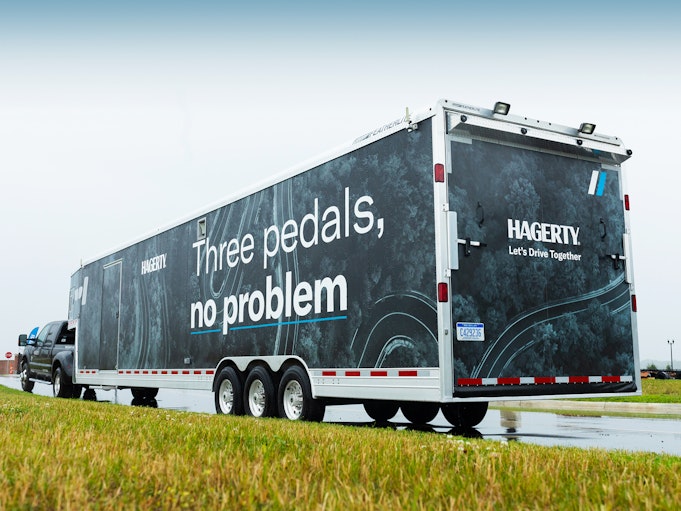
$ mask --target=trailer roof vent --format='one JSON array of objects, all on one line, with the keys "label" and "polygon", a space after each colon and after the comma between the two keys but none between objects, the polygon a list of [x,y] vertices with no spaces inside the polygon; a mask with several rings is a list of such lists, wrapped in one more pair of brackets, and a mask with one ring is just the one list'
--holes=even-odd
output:
[{"label": "trailer roof vent", "polygon": [[197,238],[198,240],[205,239],[206,237],[206,219],[205,217],[200,219],[197,222]]},{"label": "trailer roof vent", "polygon": [[493,112],[496,114],[501,115],[506,115],[509,113],[510,109],[510,104],[501,102],[496,102],[494,106]]}]

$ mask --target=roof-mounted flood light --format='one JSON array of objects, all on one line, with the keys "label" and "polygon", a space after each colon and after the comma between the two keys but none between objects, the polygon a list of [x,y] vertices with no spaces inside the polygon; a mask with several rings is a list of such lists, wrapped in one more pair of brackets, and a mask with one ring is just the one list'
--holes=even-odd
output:
[{"label": "roof-mounted flood light", "polygon": [[594,133],[596,126],[595,124],[589,123],[582,123],[578,131],[583,134],[590,135]]},{"label": "roof-mounted flood light", "polygon": [[496,102],[494,106],[493,112],[496,114],[502,115],[506,115],[509,113],[510,109],[510,104],[501,102]]}]

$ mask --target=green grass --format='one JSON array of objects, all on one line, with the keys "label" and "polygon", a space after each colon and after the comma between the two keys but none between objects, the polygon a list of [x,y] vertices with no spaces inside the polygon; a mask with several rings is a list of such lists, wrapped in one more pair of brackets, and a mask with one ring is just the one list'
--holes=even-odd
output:
[{"label": "green grass", "polygon": [[388,510],[462,509],[677,509],[681,493],[681,457],[537,446],[410,431],[290,422],[285,420],[230,417],[41,397],[0,387],[0,441],[4,447],[0,462],[0,510],[160,509]]},{"label": "green grass", "polygon": [[661,380],[648,378],[642,380],[642,396],[617,397],[598,399],[605,401],[612,401],[635,402],[644,403],[681,404],[681,380]]}]

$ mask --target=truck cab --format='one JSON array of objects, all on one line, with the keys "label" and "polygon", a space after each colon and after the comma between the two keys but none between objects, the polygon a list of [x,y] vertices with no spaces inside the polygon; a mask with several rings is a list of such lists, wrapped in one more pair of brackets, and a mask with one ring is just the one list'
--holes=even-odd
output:
[{"label": "truck cab", "polygon": [[68,330],[68,321],[53,321],[44,326],[35,339],[31,339],[24,335],[19,336],[19,345],[24,347],[19,364],[22,387],[24,391],[31,392],[34,386],[34,379],[44,382],[53,384],[54,395],[60,397],[72,397],[80,388],[74,387],[72,382],[73,370],[73,359],[75,339],[75,330]]}]

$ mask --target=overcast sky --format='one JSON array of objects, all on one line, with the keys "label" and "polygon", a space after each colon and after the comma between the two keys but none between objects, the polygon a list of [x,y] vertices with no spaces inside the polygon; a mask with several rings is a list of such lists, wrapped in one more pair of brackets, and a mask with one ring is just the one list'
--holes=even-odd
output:
[{"label": "overcast sky", "polygon": [[332,8],[325,2],[253,2],[237,7],[228,2],[64,1],[28,1],[0,3],[0,236],[2,240],[0,352],[16,351],[17,334],[67,315],[70,275],[85,261],[359,136],[404,114],[404,109],[419,110],[443,98],[489,108],[499,99],[511,103],[512,113],[575,127],[584,121],[595,122],[599,133],[619,136],[635,154],[626,164],[631,199],[640,358],[669,361],[668,339],[676,339],[675,360],[681,360],[681,285],[680,168],[677,157],[681,83],[681,6],[665,1],[545,2],[345,1]]}]

